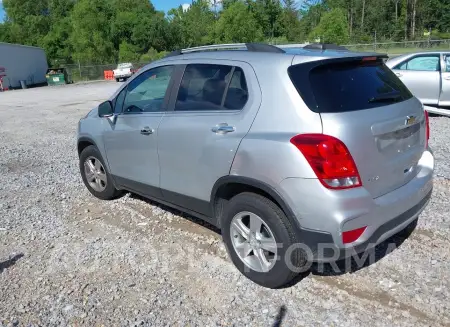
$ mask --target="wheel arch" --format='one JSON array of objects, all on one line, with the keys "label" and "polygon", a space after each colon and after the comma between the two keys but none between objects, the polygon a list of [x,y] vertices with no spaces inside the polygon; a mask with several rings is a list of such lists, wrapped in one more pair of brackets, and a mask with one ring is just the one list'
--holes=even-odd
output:
[{"label": "wheel arch", "polygon": [[97,144],[95,142],[92,138],[83,136],[84,137],[80,137],[77,142],[77,149],[79,157],[81,153],[86,147],[93,145],[97,147],[98,148]]},{"label": "wheel arch", "polygon": [[98,150],[100,154],[102,161],[103,159],[104,164],[108,170],[111,175],[111,180],[112,182],[115,186],[117,189],[117,184],[115,179],[111,172],[109,163],[107,159],[106,155],[98,145],[91,137],[87,136],[82,136],[78,138],[77,143],[77,150],[79,158],[83,150],[90,146],[95,146]]},{"label": "wheel arch", "polygon": [[293,212],[278,192],[271,186],[263,182],[251,178],[239,176],[233,176],[225,176],[219,179],[215,184],[211,193],[211,198],[210,202],[212,206],[211,211],[214,218],[217,222],[218,227],[221,228],[221,223],[222,217],[226,203],[234,196],[240,193],[247,192],[253,192],[264,196],[275,202],[285,214],[297,232],[300,232],[301,228],[298,221]]}]

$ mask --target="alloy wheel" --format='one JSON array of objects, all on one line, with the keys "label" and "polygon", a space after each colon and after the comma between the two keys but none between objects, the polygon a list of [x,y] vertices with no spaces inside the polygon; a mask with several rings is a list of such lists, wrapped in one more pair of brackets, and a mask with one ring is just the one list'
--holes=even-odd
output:
[{"label": "alloy wheel", "polygon": [[84,170],[86,179],[90,186],[97,192],[101,192],[105,190],[107,186],[107,177],[105,169],[102,164],[100,160],[96,158],[91,156],[86,159],[84,163]]},{"label": "alloy wheel", "polygon": [[249,212],[241,212],[233,217],[231,224],[230,230],[233,247],[239,257],[244,263],[248,267],[257,272],[268,272],[274,265],[277,258],[277,244],[274,236],[268,225],[256,214]]}]

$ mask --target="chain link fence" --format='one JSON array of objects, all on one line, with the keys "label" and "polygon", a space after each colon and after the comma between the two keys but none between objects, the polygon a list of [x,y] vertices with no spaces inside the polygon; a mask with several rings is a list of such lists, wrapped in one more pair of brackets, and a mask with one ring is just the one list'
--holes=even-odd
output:
[{"label": "chain link fence", "polygon": [[[104,71],[111,71],[117,68],[117,64],[88,65],[76,64],[64,64],[60,66],[65,68],[67,72],[69,77],[69,81],[74,82],[86,81],[99,80],[104,80]],[[148,64],[148,62],[141,62],[139,63],[133,63],[134,68],[137,70],[144,66]]]},{"label": "chain link fence", "polygon": [[350,50],[357,51],[370,51],[383,52],[388,54],[391,56],[400,55],[406,53],[422,51],[440,51],[450,51],[450,39],[429,40],[413,41],[391,42],[377,42],[362,44],[349,44],[343,46]]},{"label": "chain link fence", "polygon": [[[387,53],[390,56],[400,55],[406,53],[420,51],[436,51],[440,50],[443,51],[447,50],[450,51],[450,39],[443,39],[439,40],[428,40],[414,41],[392,42],[379,42],[343,45],[350,50],[357,51],[363,51]],[[74,82],[96,80],[104,80],[104,71],[111,71],[117,68],[117,64],[88,65],[72,64],[60,65],[67,70],[69,77],[69,81]],[[133,63],[135,69],[139,69],[150,62],[139,62],[137,63]],[[307,44],[298,44],[299,48]]]},{"label": "chain link fence", "polygon": [[[354,51],[358,51],[365,52],[363,51],[371,52],[375,51],[376,52],[386,53],[391,56],[399,55],[406,53],[422,51],[450,51],[450,39],[441,39],[437,40],[427,39],[429,40],[411,41],[389,42],[377,42],[367,43],[351,44],[341,45],[348,49]],[[310,43],[299,44],[270,42],[274,45],[281,45],[295,47],[302,47]]]}]

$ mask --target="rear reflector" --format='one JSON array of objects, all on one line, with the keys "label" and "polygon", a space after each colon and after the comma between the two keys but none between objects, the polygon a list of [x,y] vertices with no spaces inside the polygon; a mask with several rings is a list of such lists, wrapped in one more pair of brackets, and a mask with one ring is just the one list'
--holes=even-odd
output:
[{"label": "rear reflector", "polygon": [[344,244],[352,243],[353,242],[357,240],[363,234],[367,227],[367,226],[361,228],[344,232],[342,234],[342,240]]},{"label": "rear reflector", "polygon": [[322,134],[300,134],[290,139],[291,143],[297,147],[305,157],[318,178],[325,187],[332,189],[347,189],[361,186],[361,180],[355,163],[349,151],[343,142],[334,137]]},{"label": "rear reflector", "polygon": [[425,113],[426,127],[426,147],[428,147],[428,144],[430,136],[430,130],[429,119],[429,115],[428,111],[425,110],[424,113]]}]

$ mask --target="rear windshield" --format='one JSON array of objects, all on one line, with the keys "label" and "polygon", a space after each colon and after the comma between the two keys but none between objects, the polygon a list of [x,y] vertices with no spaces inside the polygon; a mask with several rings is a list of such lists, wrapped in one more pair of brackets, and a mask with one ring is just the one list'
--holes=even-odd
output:
[{"label": "rear windshield", "polygon": [[373,108],[391,104],[409,99],[413,96],[406,87],[390,69],[381,61],[366,62],[360,60],[348,62],[338,62],[319,65],[315,63],[312,69],[306,64],[301,64],[293,66],[289,68],[289,76],[302,97],[311,110],[321,113],[346,112]]}]

